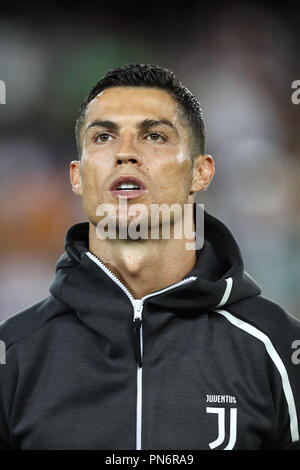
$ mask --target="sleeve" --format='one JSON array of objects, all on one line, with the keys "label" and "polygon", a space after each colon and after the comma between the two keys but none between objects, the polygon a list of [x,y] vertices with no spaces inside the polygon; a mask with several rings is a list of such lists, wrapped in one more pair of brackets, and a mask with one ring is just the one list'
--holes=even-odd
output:
[{"label": "sleeve", "polygon": [[280,340],[277,344],[278,357],[273,359],[279,376],[276,405],[277,438],[274,447],[275,449],[290,450],[300,450],[300,432],[299,428],[300,420],[300,321],[290,317],[286,328],[283,328],[280,336]]},{"label": "sleeve", "polygon": [[7,392],[7,388],[5,382],[6,380],[4,368],[8,365],[6,364],[0,363],[0,450],[6,450],[10,449],[9,431],[6,406],[5,407],[6,400],[5,396]]},{"label": "sleeve", "polygon": [[13,391],[15,388],[14,372],[16,369],[14,363],[10,354],[10,350],[7,351],[3,350],[3,341],[1,342],[2,350],[0,354],[0,450],[8,450],[13,449],[10,438],[9,427],[9,413],[13,400]]},{"label": "sleeve", "polygon": [[0,450],[8,450],[11,448],[10,445],[9,440],[8,427],[3,408],[1,401],[0,404]]}]

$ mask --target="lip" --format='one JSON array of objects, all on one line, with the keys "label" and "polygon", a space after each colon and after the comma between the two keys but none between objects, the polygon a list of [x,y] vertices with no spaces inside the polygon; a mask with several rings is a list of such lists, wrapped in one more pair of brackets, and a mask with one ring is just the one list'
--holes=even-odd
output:
[{"label": "lip", "polygon": [[[122,175],[114,180],[111,185],[109,189],[112,195],[117,198],[124,198],[131,199],[139,197],[147,191],[146,184],[145,186],[144,182],[135,176],[131,175]],[[117,190],[116,188],[121,184],[129,181],[136,184],[140,187],[140,189],[130,190]]]}]

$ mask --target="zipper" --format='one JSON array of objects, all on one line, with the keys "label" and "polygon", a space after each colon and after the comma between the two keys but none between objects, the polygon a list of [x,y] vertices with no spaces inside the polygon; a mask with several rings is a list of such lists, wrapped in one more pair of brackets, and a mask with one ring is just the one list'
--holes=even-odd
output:
[{"label": "zipper", "polygon": [[143,304],[142,299],[134,299],[134,316],[133,320],[134,326],[134,339],[135,347],[136,359],[138,367],[142,368],[142,354],[143,356],[142,347],[142,316]]},{"label": "zipper", "polygon": [[137,366],[137,395],[136,418],[136,450],[141,450],[142,422],[142,375],[143,353],[142,317],[143,307],[144,309],[144,303],[148,298],[156,296],[183,285],[196,280],[197,276],[191,276],[163,289],[149,294],[139,299],[135,299],[127,288],[107,267],[98,257],[87,250],[86,255],[98,265],[126,294],[130,301],[133,307],[133,312],[134,344]]}]

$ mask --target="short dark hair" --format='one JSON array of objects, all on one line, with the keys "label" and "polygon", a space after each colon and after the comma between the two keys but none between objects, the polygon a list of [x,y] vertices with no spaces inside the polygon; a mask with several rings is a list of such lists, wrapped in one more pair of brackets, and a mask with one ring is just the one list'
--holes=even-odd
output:
[{"label": "short dark hair", "polygon": [[205,152],[205,146],[206,134],[204,118],[200,103],[191,92],[178,81],[173,72],[166,68],[154,65],[138,64],[128,64],[109,71],[90,91],[88,95],[80,106],[79,115],[75,125],[76,143],[79,156],[81,159],[82,148],[80,135],[84,120],[87,106],[100,92],[107,88],[123,86],[159,88],[170,93],[179,105],[179,115],[186,124],[188,128],[190,139],[190,149],[192,161],[198,155],[203,155]]}]

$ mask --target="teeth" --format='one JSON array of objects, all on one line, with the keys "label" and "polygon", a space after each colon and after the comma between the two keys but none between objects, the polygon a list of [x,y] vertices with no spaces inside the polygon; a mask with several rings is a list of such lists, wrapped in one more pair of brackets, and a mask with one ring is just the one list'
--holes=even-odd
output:
[{"label": "teeth", "polygon": [[116,188],[119,189],[139,189],[141,188],[137,185],[133,183],[124,183],[120,185]]}]

